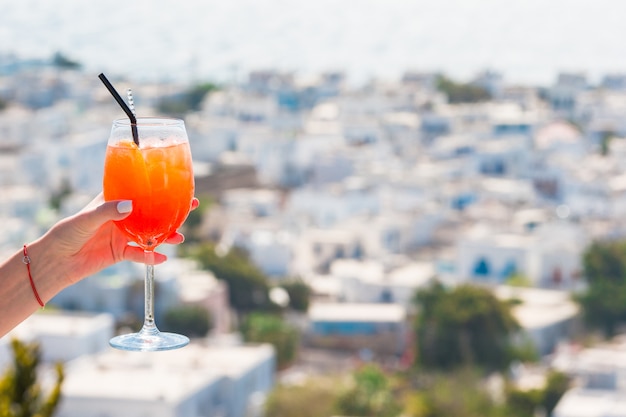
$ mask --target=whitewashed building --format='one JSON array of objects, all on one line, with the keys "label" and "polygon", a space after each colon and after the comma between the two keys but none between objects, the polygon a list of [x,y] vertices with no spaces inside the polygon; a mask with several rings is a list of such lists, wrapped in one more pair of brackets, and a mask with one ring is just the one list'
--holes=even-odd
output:
[{"label": "whitewashed building", "polygon": [[565,117],[572,116],[578,104],[579,95],[587,89],[589,85],[586,74],[582,73],[565,72],[558,74],[556,83],[550,87],[548,92],[549,100],[552,109],[559,114]]},{"label": "whitewashed building", "polygon": [[607,134],[623,138],[626,134],[626,123],[621,116],[626,109],[626,93],[623,91],[596,89],[578,93],[575,99],[576,105],[574,112],[575,120],[584,123],[587,130],[587,134],[591,142],[596,145],[600,145]]},{"label": "whitewashed building", "polygon": [[56,220],[56,216],[48,207],[47,196],[35,187],[26,185],[0,185],[0,259],[7,258],[21,248],[24,243],[35,240]]},{"label": "whitewashed building", "polygon": [[211,333],[216,335],[229,333],[231,330],[231,311],[229,303],[228,286],[224,281],[217,279],[210,271],[194,270],[178,276],[179,290],[178,296],[181,303],[185,305],[197,305],[203,307],[209,312],[212,326]]},{"label": "whitewashed building", "polygon": [[287,204],[286,209],[300,215],[305,215],[309,217],[313,225],[325,228],[333,226],[354,216],[362,214],[374,214],[380,210],[379,201],[375,192],[367,187],[355,187],[336,185],[321,189],[304,188],[296,190],[290,194]]},{"label": "whitewashed building", "polygon": [[503,138],[482,141],[476,145],[473,160],[475,164],[475,172],[483,175],[500,177],[517,178],[527,176],[531,152],[530,140],[526,137],[522,136],[507,136]]},{"label": "whitewashed building", "polygon": [[283,197],[282,192],[276,190],[262,189],[257,190],[238,188],[225,191],[222,195],[220,214],[223,220],[218,226],[222,230],[217,250],[224,254],[234,246],[245,249],[254,263],[266,274],[271,277],[283,277],[290,274],[293,255],[294,237],[294,229],[283,215]]},{"label": "whitewashed building", "polygon": [[457,242],[457,272],[459,280],[470,280],[482,283],[501,284],[514,275],[521,275],[527,278],[536,286],[550,288],[570,288],[578,285],[581,272],[581,256],[588,242],[585,234],[578,226],[564,221],[551,223],[532,227],[530,232],[507,230],[500,230],[484,225],[479,225],[460,236]]},{"label": "whitewashed building", "polygon": [[0,216],[11,218],[18,218],[32,222],[37,218],[37,213],[46,208],[48,204],[47,196],[34,186],[16,186],[7,186],[0,188]]},{"label": "whitewashed building", "polygon": [[588,389],[574,388],[565,393],[551,414],[552,417],[626,417],[626,399],[622,392],[610,391],[601,391],[594,389]]},{"label": "whitewashed building", "polygon": [[309,323],[305,336],[305,342],[312,346],[353,351],[368,349],[374,353],[386,355],[401,355],[407,346],[407,338],[408,326],[406,309],[398,304],[389,303],[385,304],[375,303],[315,303],[308,309],[307,318]]},{"label": "whitewashed building", "polygon": [[135,353],[111,349],[100,354],[82,357],[67,364],[61,403],[56,415],[60,417],[98,417],[113,416],[143,417],[147,415],[158,417],[261,417],[264,400],[274,386],[275,380],[275,354],[271,345],[239,346],[206,346],[191,344],[182,349],[153,353]]},{"label": "whitewashed building", "polygon": [[[141,317],[143,309],[143,273],[139,264],[135,265],[128,262],[124,262],[108,268],[93,276],[88,277],[61,291],[50,300],[49,304],[59,308],[72,311],[105,312],[110,314],[118,320],[128,313],[130,304],[136,304],[135,312]],[[155,305],[159,312],[164,305],[158,301],[162,301],[163,291],[161,289]],[[168,284],[172,279],[166,280],[164,276],[160,281],[159,288],[167,288]]]},{"label": "whitewashed building", "polygon": [[44,309],[34,314],[29,317],[0,339],[0,344],[5,353],[0,355],[0,365],[7,365],[2,360],[6,358],[8,343],[13,338],[27,342],[37,342],[41,345],[42,360],[47,363],[60,361],[65,362],[86,355],[95,354],[109,349],[109,339],[114,336],[114,318],[110,314],[102,313],[71,312],[61,311],[48,311]]},{"label": "whitewashed building", "polygon": [[626,417],[626,362],[626,346],[622,337],[617,339],[614,343],[587,348],[573,345],[562,345],[554,357],[552,364],[554,368],[571,376],[577,383],[563,395],[552,414],[553,417]]},{"label": "whitewashed building", "polygon": [[41,132],[33,121],[35,116],[32,110],[19,106],[14,105],[8,108],[4,111],[0,113],[0,133],[3,138],[3,145],[18,148],[29,146],[34,139]]},{"label": "whitewashed building", "polygon": [[[145,265],[137,263],[123,262],[106,269],[95,275],[82,280],[58,293],[49,303],[62,309],[109,313],[118,320],[132,312],[137,318],[143,318],[144,310],[144,287]],[[156,280],[155,301],[155,317],[158,324],[168,309],[185,304],[197,304],[207,308],[215,322],[214,330],[220,334],[230,329],[230,307],[228,303],[228,291],[225,285],[210,274],[197,269],[195,263],[175,257],[173,253],[168,253],[168,261],[155,267]],[[164,245],[158,250],[165,251],[172,249],[171,245]]]},{"label": "whitewashed building", "polygon": [[572,300],[569,292],[564,291],[522,287],[499,286],[494,289],[495,294],[499,299],[508,301],[515,300],[517,304],[512,308],[512,313],[521,327],[521,332],[516,339],[520,343],[530,342],[540,356],[552,354],[561,343],[571,340],[578,336],[580,313],[580,307]]},{"label": "whitewashed building", "polygon": [[340,299],[348,303],[396,303],[408,309],[411,305],[411,300],[417,290],[428,285],[435,277],[435,269],[433,263],[423,262],[414,262],[386,270],[382,263],[374,261],[336,260],[331,264],[329,279],[335,279],[338,283],[339,291],[338,295]]},{"label": "whitewashed building", "polygon": [[363,255],[363,248],[359,238],[360,234],[358,230],[343,228],[324,229],[312,228],[305,229],[294,244],[294,255],[292,263],[292,272],[297,275],[304,276],[310,275],[316,271],[323,272],[327,272],[332,262],[337,259],[349,258],[360,259]]}]

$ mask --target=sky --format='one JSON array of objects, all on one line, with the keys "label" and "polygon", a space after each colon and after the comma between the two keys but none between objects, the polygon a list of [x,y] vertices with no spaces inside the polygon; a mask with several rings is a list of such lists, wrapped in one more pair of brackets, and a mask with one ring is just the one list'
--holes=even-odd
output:
[{"label": "sky", "polygon": [[85,65],[88,70],[113,72],[143,79],[226,79],[240,77],[249,70],[271,68],[301,72],[341,70],[359,81],[374,77],[398,77],[406,70],[441,71],[454,77],[466,79],[485,69],[500,71],[511,82],[542,84],[550,83],[560,71],[583,72],[596,79],[609,72],[626,72],[626,26],[621,21],[626,11],[626,3],[610,0],[529,0],[516,2],[496,0],[153,0],[90,2],[79,0],[20,0],[0,0],[0,52],[11,52],[27,57],[45,57],[59,51]]}]

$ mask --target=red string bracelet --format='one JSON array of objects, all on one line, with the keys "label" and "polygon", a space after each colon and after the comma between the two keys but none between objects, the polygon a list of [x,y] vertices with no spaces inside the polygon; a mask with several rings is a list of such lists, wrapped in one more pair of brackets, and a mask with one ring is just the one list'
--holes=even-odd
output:
[{"label": "red string bracelet", "polygon": [[23,252],[24,256],[22,260],[25,265],[26,265],[30,284],[35,297],[40,306],[43,308],[45,304],[44,304],[39,295],[36,289],[33,278],[32,278],[30,266],[31,260],[27,252],[27,246],[25,243],[23,247]]}]

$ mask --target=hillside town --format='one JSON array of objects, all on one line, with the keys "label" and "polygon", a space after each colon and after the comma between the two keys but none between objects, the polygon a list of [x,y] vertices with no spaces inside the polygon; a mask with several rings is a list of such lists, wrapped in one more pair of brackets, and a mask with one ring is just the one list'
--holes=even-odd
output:
[{"label": "hillside town", "polygon": [[[491,289],[498,298],[519,300],[513,311],[526,341],[530,340],[544,368],[562,370],[577,381],[555,408],[553,417],[607,416],[598,410],[624,410],[626,351],[621,341],[584,348],[574,342],[580,330],[580,309],[571,296],[586,287],[581,258],[592,241],[624,239],[626,230],[621,218],[626,212],[626,74],[608,74],[594,86],[583,73],[561,73],[550,86],[507,85],[505,75],[486,70],[470,82],[488,92],[490,100],[457,104],[436,87],[439,74],[408,71],[399,80],[376,80],[354,87],[345,73],[331,72],[306,77],[269,69],[249,73],[244,81],[225,85],[206,95],[199,109],[184,115],[193,155],[197,196],[209,196],[216,202],[205,213],[199,233],[214,240],[221,251],[242,247],[256,266],[276,284],[287,278],[299,278],[312,289],[311,306],[297,321],[308,350],[350,353],[337,360],[344,364],[376,358],[397,369],[407,365],[412,349],[409,335],[414,293],[436,281],[451,287],[468,282]],[[176,247],[163,246],[170,259],[158,268],[157,315],[171,306],[190,304],[206,307],[213,321],[210,335],[180,350],[153,356],[111,350],[107,342],[129,311],[141,311],[142,294],[137,292],[144,265],[121,263],[60,292],[45,310],[28,319],[0,341],[0,365],[10,363],[10,337],[41,342],[46,363],[61,361],[67,364],[60,417],[128,415],[128,409],[140,407],[155,416],[261,416],[263,401],[277,383],[317,373],[323,367],[299,366],[277,372],[272,346],[241,343],[225,283],[190,260],[177,255]],[[100,192],[105,151],[112,120],[125,116],[94,74],[19,61],[0,67],[0,96],[6,104],[0,114],[0,254],[4,258],[37,237],[59,219],[77,212]],[[121,92],[132,86],[138,114],[154,114],[162,97],[176,97],[186,86],[169,83],[147,83],[120,77],[114,79]],[[130,381],[133,389],[121,389],[119,381]],[[520,382],[532,373],[517,369]],[[62,194],[57,208],[49,202]]]}]

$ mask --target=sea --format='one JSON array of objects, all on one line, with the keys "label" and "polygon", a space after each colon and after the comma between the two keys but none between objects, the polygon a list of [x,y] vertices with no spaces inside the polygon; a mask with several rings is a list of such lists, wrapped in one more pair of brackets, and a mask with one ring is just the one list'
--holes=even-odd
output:
[{"label": "sea", "polygon": [[484,70],[499,72],[508,83],[542,85],[552,84],[560,72],[584,73],[592,83],[607,74],[626,73],[626,2],[615,0],[116,0],[97,1],[76,0],[0,0],[0,55],[12,54],[26,59],[50,57],[57,52],[82,64],[86,71],[122,75],[139,80],[238,82],[245,78],[250,71],[272,69],[292,72],[305,76],[327,71],[342,71],[353,84],[374,79],[394,79],[409,71],[440,72],[459,80],[468,80]]}]

